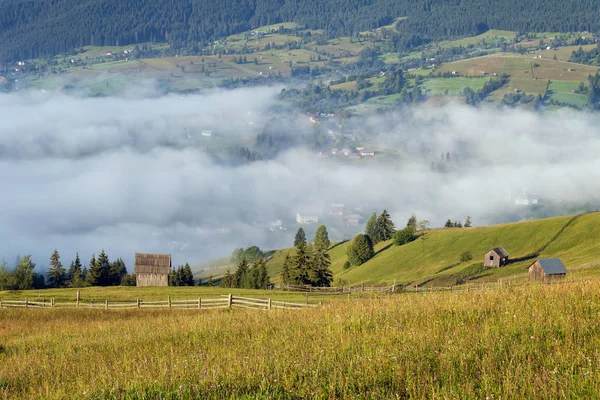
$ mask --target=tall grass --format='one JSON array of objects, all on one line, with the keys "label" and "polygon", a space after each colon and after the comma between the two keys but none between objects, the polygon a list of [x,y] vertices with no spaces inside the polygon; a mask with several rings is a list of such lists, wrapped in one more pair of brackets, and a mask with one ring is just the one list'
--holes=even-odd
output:
[{"label": "tall grass", "polygon": [[600,281],[546,286],[528,286],[474,292],[407,294],[339,301],[316,309],[259,311],[247,310],[218,311],[116,310],[0,310],[0,396],[4,398],[303,398],[449,398],[453,399],[544,398],[594,398],[600,390]]}]

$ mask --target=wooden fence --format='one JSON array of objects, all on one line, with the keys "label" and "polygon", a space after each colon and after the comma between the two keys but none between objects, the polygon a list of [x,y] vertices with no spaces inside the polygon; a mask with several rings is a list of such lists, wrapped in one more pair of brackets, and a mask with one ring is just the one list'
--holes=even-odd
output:
[{"label": "wooden fence", "polygon": [[154,309],[158,308],[179,309],[195,309],[199,310],[240,308],[263,309],[301,309],[305,308],[316,307],[316,304],[306,304],[269,299],[243,297],[235,296],[230,294],[217,298],[202,298],[187,300],[171,300],[170,295],[166,301],[142,301],[141,299],[131,300],[82,300],[78,297],[74,302],[55,302],[53,297],[48,301],[32,301],[25,298],[25,300],[0,300],[0,308],[16,307],[23,308],[81,308],[112,309]]}]

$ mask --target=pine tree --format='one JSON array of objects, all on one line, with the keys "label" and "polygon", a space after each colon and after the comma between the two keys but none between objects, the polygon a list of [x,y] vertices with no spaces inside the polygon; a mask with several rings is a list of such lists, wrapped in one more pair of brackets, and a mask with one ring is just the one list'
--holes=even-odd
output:
[{"label": "pine tree", "polygon": [[281,273],[280,278],[282,285],[288,285],[290,282],[291,277],[290,274],[290,265],[291,263],[289,254],[287,254],[284,260]]},{"label": "pine tree", "polygon": [[84,277],[86,283],[90,285],[92,285],[92,280],[93,280],[91,272],[95,266],[96,262],[95,254],[93,254],[89,262],[88,268],[84,268],[83,272],[85,272]]},{"label": "pine tree", "polygon": [[65,279],[65,271],[60,260],[60,256],[57,250],[55,249],[52,254],[50,258],[50,266],[47,272],[47,276],[48,282],[50,287],[58,288],[62,286]]},{"label": "pine tree", "polygon": [[249,272],[248,286],[247,288],[255,289],[259,289],[260,288],[259,275],[260,274],[259,269],[259,261],[257,261],[252,267]]},{"label": "pine tree", "polygon": [[220,286],[224,288],[229,288],[233,287],[233,276],[231,273],[229,267],[226,272],[224,277],[222,278],[220,282]]},{"label": "pine tree", "polygon": [[298,247],[300,243],[306,244],[306,237],[304,229],[301,226],[297,231],[294,242],[294,247]]},{"label": "pine tree", "polygon": [[206,284],[210,287],[214,286],[214,282],[213,277],[211,274],[207,279]]},{"label": "pine tree", "polygon": [[81,287],[84,282],[84,277],[81,263],[80,258],[78,253],[76,253],[76,258],[71,264],[69,272],[70,279],[71,283],[71,287]]},{"label": "pine tree", "polygon": [[88,281],[90,285],[95,286],[108,286],[111,284],[110,269],[110,265],[108,257],[103,249],[95,262],[94,266],[90,269],[88,274],[89,278]]},{"label": "pine tree", "polygon": [[266,263],[262,259],[260,260],[259,269],[258,288],[260,289],[264,289],[268,288],[271,284],[266,265]]},{"label": "pine tree", "polygon": [[296,246],[295,253],[294,257],[293,257],[290,270],[291,280],[292,283],[304,285],[305,284],[310,284],[311,281],[310,276],[311,265],[310,264],[310,257],[308,253],[307,246],[305,242],[300,242],[298,246]]},{"label": "pine tree", "polygon": [[325,287],[331,286],[331,282],[333,281],[333,276],[331,270],[329,268],[331,264],[330,257],[325,248],[318,246],[312,258],[312,271],[311,282],[314,286]]},{"label": "pine tree", "polygon": [[326,250],[330,247],[331,243],[328,236],[328,232],[326,227],[325,225],[321,225],[317,230],[315,235],[314,244],[316,248],[322,248]]},{"label": "pine tree", "polygon": [[194,286],[195,280],[194,282],[194,277],[191,268],[191,266],[186,262],[182,269],[182,286]]},{"label": "pine tree", "polygon": [[127,271],[126,266],[122,258],[118,258],[117,260],[112,262],[109,269],[109,277],[110,285],[116,286],[121,284],[123,277],[127,275]]},{"label": "pine tree", "polygon": [[249,283],[249,279],[248,272],[249,267],[247,261],[243,259],[238,265],[236,269],[235,273],[233,277],[233,283],[231,287],[240,288],[246,287]]},{"label": "pine tree", "polygon": [[367,235],[371,238],[372,242],[376,240],[377,232],[377,216],[375,212],[371,215],[371,216],[366,224],[365,229],[365,235]]},{"label": "pine tree", "polygon": [[376,227],[376,232],[377,242],[383,241],[390,240],[395,232],[395,228],[394,224],[386,210],[383,210],[382,214],[377,218]]},{"label": "pine tree", "polygon": [[444,226],[447,228],[449,228],[453,226],[453,224],[451,220],[449,219],[448,219],[445,224]]}]

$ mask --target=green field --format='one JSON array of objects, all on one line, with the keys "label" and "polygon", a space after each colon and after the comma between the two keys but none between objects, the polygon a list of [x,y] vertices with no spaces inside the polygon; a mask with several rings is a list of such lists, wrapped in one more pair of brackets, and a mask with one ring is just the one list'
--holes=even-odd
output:
[{"label": "green field", "polygon": [[456,78],[447,78],[427,79],[422,85],[428,95],[443,95],[447,93],[449,95],[457,95],[464,89],[468,87],[475,91],[480,90],[489,79],[490,78],[467,78],[460,77]]},{"label": "green field", "polygon": [[463,292],[445,292],[402,294],[344,299],[308,310],[170,310],[0,309],[0,398],[45,399],[83,398],[88,399],[189,399],[403,399],[528,399],[595,398],[600,390],[600,283],[596,281],[550,285],[530,285]]},{"label": "green field", "polygon": [[[376,256],[362,265],[344,271],[343,266],[347,259],[346,250],[349,243],[342,243],[334,246],[330,251],[334,280],[341,280],[350,285],[369,284],[402,284],[434,286],[454,285],[463,280],[495,281],[502,279],[521,281],[526,280],[526,269],[533,260],[511,264],[503,268],[486,270],[473,276],[467,267],[475,263],[482,262],[483,254],[491,248],[501,246],[505,248],[513,258],[520,257],[533,253],[554,237],[568,221],[572,217],[558,217],[525,222],[485,227],[437,229],[430,231],[421,238],[403,246],[393,246],[391,242],[381,243],[375,246]],[[600,213],[581,215],[562,232],[556,241],[542,252],[539,257],[560,257],[570,271],[572,277],[593,276],[600,274],[600,243],[596,242],[600,234]],[[291,254],[294,250],[284,249],[274,253],[273,257],[267,264],[273,280],[277,280],[286,254]],[[474,258],[472,261],[460,262],[461,253],[470,251]]]},{"label": "green field", "polygon": [[576,107],[580,108],[584,107],[587,103],[587,96],[579,94],[573,92],[579,88],[580,82],[578,81],[551,81],[549,88],[550,99],[553,99],[562,103],[570,104]]}]

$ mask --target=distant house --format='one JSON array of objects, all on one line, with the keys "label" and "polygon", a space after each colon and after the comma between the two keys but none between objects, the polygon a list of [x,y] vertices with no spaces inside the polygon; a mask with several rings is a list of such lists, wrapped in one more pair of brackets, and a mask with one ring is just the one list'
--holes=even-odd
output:
[{"label": "distant house", "polygon": [[107,51],[106,54],[106,56],[111,56],[114,54],[110,51]]},{"label": "distant house", "polygon": [[567,269],[559,258],[551,258],[547,259],[538,259],[528,267],[529,279],[531,281],[539,281],[548,283],[552,281],[561,280],[565,278],[567,273]]},{"label": "distant house", "polygon": [[299,224],[314,224],[318,223],[319,219],[318,216],[314,216],[302,215],[298,213],[296,215],[296,222]]},{"label": "distant house", "polygon": [[168,277],[171,267],[171,254],[159,254],[137,253],[135,255],[134,272],[136,276],[136,286],[168,286]]},{"label": "distant house", "polygon": [[375,155],[375,153],[372,149],[364,148],[358,152],[361,154],[359,155],[364,156],[371,156],[371,157]]},{"label": "distant house", "polygon": [[498,268],[503,266],[508,263],[509,253],[502,247],[496,247],[485,253],[484,258],[484,267],[494,267]]}]

